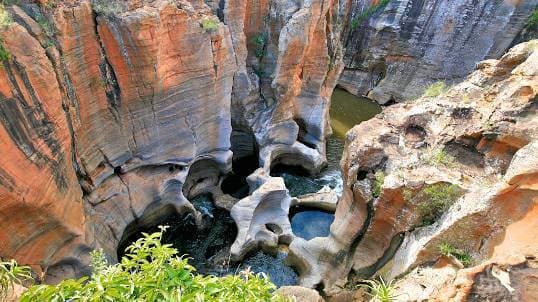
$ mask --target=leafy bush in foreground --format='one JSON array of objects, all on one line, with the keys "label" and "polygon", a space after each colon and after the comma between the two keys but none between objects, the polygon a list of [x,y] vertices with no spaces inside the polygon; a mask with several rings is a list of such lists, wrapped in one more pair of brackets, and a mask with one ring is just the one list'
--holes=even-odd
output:
[{"label": "leafy bush in foreground", "polygon": [[0,261],[0,301],[3,301],[10,293],[12,291],[15,284],[22,284],[24,281],[31,280],[31,271],[29,267],[25,266],[19,266],[15,260],[9,261]]},{"label": "leafy bush in foreground", "polygon": [[178,251],[169,245],[161,243],[162,235],[165,228],[161,226],[161,232],[146,234],[126,249],[127,254],[123,257],[120,263],[110,266],[102,264],[105,262],[101,251],[92,253],[92,266],[95,272],[90,278],[86,277],[76,280],[65,280],[56,286],[44,285],[32,286],[21,298],[20,302],[41,301],[130,301],[148,302],[159,301],[168,301],[172,302],[191,301],[287,301],[283,298],[273,294],[275,287],[265,275],[254,275],[249,272],[242,272],[238,275],[233,275],[224,277],[204,276],[195,274],[195,269],[188,264],[188,260],[178,256]]}]

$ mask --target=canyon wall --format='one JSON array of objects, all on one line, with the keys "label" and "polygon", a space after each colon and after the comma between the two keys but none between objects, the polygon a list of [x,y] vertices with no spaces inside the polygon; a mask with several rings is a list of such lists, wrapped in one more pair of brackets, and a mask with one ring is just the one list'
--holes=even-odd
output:
[{"label": "canyon wall", "polygon": [[[486,59],[499,57],[515,42],[521,42],[520,32],[524,29],[532,12],[537,8],[536,1],[520,1],[506,0],[502,1],[472,0],[445,1],[435,0],[404,0],[382,1],[359,0],[353,1],[348,24],[343,34],[345,41],[345,68],[337,84],[355,95],[366,95],[380,103],[399,102],[419,97],[424,89],[434,82],[443,81],[452,84],[462,81],[474,68],[477,62]],[[528,32],[526,38],[530,38],[535,34]],[[371,9],[372,5],[379,8]]]},{"label": "canyon wall", "polygon": [[[269,176],[272,167],[279,164],[298,166],[313,174],[325,166],[326,137],[330,134],[329,117],[330,94],[337,83],[356,94],[369,94],[381,102],[409,97],[436,78],[460,79],[483,57],[501,55],[521,29],[532,7],[526,0],[492,7],[481,1],[482,15],[474,12],[466,1],[448,8],[442,2],[394,1],[353,29],[352,22],[370,4],[362,1],[203,0],[151,0],[105,1],[100,0],[22,1],[6,6],[12,23],[0,29],[0,151],[0,248],[0,256],[28,264],[48,282],[88,273],[88,252],[102,247],[110,260],[117,261],[118,248],[139,229],[156,224],[170,213],[190,214],[199,223],[202,216],[189,200],[203,193],[210,193],[217,203],[239,218],[244,212],[232,210],[235,203],[247,209],[256,203],[263,207],[281,198],[277,217],[242,231],[237,254],[239,259],[252,236],[267,235],[273,248],[281,241],[291,242],[290,262],[299,270],[302,285],[325,288],[326,294],[346,280],[350,271],[363,276],[374,272],[396,253],[395,275],[411,269],[434,253],[418,254],[409,236],[419,236],[426,246],[431,235],[412,233],[421,219],[413,213],[413,203],[402,199],[404,184],[384,185],[376,202],[371,195],[374,171],[387,169],[390,159],[413,160],[424,145],[460,149],[480,146],[484,164],[474,172],[505,177],[481,208],[468,210],[483,215],[503,200],[503,194],[517,187],[517,199],[534,195],[535,187],[511,161],[513,155],[524,156],[535,137],[524,133],[536,129],[532,97],[536,91],[534,55],[527,47],[497,61],[482,62],[469,88],[455,88],[454,96],[431,108],[413,109],[428,112],[421,115],[402,105],[387,110],[386,116],[395,117],[391,123],[381,117],[350,132],[343,162],[345,189],[337,208],[330,237],[307,240],[290,237],[287,216],[291,201],[279,178]],[[232,165],[248,170],[251,196],[241,201],[222,192],[221,183],[232,171]],[[448,129],[446,123],[462,119],[486,125],[490,116],[497,132],[481,129]],[[521,217],[529,204],[524,202],[510,218],[490,228],[501,229]],[[282,235],[266,227],[283,217]],[[472,105],[461,105],[462,100],[486,108],[475,116]],[[440,124],[432,114],[438,108],[444,114]],[[486,41],[476,44],[476,37],[482,30]],[[455,180],[447,176],[434,183],[451,183]],[[509,106],[501,102],[514,97],[519,101]],[[410,185],[414,194],[427,185]],[[454,108],[455,116],[448,114],[444,107]],[[515,119],[515,129],[505,120]],[[485,119],[476,122],[467,115]],[[483,258],[485,251],[474,251]]]},{"label": "canyon wall", "polygon": [[190,213],[199,222],[201,215],[188,200],[204,192],[223,197],[220,183],[232,169],[232,161],[251,156],[259,157],[253,168],[264,167],[268,173],[272,162],[285,162],[303,166],[314,173],[325,165],[325,139],[330,132],[328,121],[329,99],[341,69],[337,56],[342,56],[335,27],[339,1],[222,1],[218,3],[199,1],[107,1],[71,0],[67,1],[21,1],[5,7],[11,17],[11,23],[0,30],[4,58],[0,70],[0,145],[2,152],[0,175],[0,256],[28,264],[49,282],[87,273],[88,251],[102,247],[110,260],[116,260],[118,246],[139,228],[156,224],[169,213]]},{"label": "canyon wall", "polygon": [[[522,231],[537,224],[536,209],[538,202],[538,148],[538,39],[516,46],[498,60],[488,60],[478,63],[477,70],[464,81],[439,96],[420,98],[414,102],[390,106],[375,118],[356,126],[348,132],[344,154],[341,164],[344,178],[344,193],[337,206],[335,219],[329,237],[293,241],[290,246],[292,263],[299,267],[302,285],[323,288],[327,294],[335,294],[345,289],[349,272],[352,278],[367,278],[381,273],[387,278],[404,277],[397,283],[404,300],[431,300],[480,301],[495,294],[488,284],[496,283],[495,288],[514,301],[534,301],[533,286],[538,248],[534,233]],[[453,255],[442,250],[448,246]]]}]

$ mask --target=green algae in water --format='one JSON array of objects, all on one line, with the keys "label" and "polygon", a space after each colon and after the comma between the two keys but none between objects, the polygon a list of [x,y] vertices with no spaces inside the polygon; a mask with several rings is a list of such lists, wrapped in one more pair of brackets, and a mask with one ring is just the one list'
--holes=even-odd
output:
[{"label": "green algae in water", "polygon": [[362,97],[358,97],[344,90],[336,88],[333,92],[330,111],[331,123],[334,135],[344,140],[347,132],[354,126],[364,121],[371,119],[377,114],[381,112],[381,106],[369,99]]}]

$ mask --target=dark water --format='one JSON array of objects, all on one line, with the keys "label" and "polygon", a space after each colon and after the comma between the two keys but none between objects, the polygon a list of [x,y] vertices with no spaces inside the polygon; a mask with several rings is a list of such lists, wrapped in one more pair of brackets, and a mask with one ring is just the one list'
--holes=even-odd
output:
[{"label": "dark water", "polygon": [[295,171],[291,169],[285,169],[281,168],[275,172],[272,171],[271,175],[282,177],[292,197],[294,197],[317,192],[325,186],[328,186],[333,189],[338,193],[342,193],[342,179],[339,164],[342,154],[344,146],[344,141],[333,135],[327,139],[327,154],[328,166],[318,175],[313,177],[299,171]]},{"label": "dark water", "polygon": [[382,111],[381,106],[375,102],[366,98],[355,96],[341,89],[336,88],[334,91],[332,96],[330,113],[331,119],[331,124],[334,135],[342,139],[345,139],[345,135],[349,129],[362,122],[370,119]]},{"label": "dark water", "polygon": [[[234,241],[237,234],[236,226],[228,211],[216,207],[210,195],[203,194],[196,197],[190,201],[203,216],[203,226],[198,228],[192,215],[185,215],[173,214],[165,218],[161,224],[171,226],[163,235],[163,242],[171,245],[178,250],[179,254],[189,258],[189,263],[196,268],[198,274],[221,276],[237,273],[248,268],[255,273],[265,273],[276,286],[294,285],[298,284],[297,275],[293,269],[283,264],[287,254],[279,251],[274,257],[262,251],[249,255],[240,263],[231,263],[230,258],[230,248]],[[141,232],[151,233],[158,231],[157,227],[142,230],[128,241],[132,242],[141,237]]]},{"label": "dark water", "polygon": [[334,220],[334,214],[322,211],[316,210],[304,210],[306,211],[301,211],[292,216],[291,221],[292,230],[295,235],[300,237],[306,240],[312,239],[316,237],[327,237],[329,234],[330,226]]},{"label": "dark water", "polygon": [[285,265],[284,261],[287,256],[287,253],[279,251],[275,257],[261,251],[259,251],[253,255],[248,257],[240,264],[239,269],[240,270],[250,267],[253,272],[258,273],[263,273],[267,274],[273,283],[278,287],[292,285],[297,285],[298,283],[297,273],[290,267]]}]

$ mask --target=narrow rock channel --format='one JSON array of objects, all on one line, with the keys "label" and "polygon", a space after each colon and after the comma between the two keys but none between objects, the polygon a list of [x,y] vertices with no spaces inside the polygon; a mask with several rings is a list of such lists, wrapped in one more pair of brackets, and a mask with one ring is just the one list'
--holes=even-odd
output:
[{"label": "narrow rock channel", "polygon": [[[254,272],[267,274],[277,286],[298,285],[297,274],[294,269],[286,265],[285,261],[288,253],[286,244],[280,244],[278,249],[270,253],[257,249],[247,254],[242,261],[235,262],[231,260],[230,249],[237,235],[237,227],[228,210],[217,206],[211,194],[200,194],[190,200],[198,212],[202,213],[202,223],[198,226],[195,218],[191,213],[183,214],[173,213],[159,220],[161,224],[170,226],[164,237],[165,242],[171,244],[187,257],[199,273],[220,276],[236,273],[248,267]],[[345,133],[353,126],[369,119],[381,111],[381,107],[374,102],[365,98],[357,97],[341,89],[335,89],[332,99],[331,113],[331,124],[335,132],[327,139],[327,166],[317,175],[311,175],[299,166],[277,165],[271,168],[271,177],[282,177],[291,197],[314,199],[320,198],[316,193],[324,190],[340,196],[342,192],[342,177],[339,164],[344,147]],[[325,237],[329,235],[330,226],[334,220],[334,209],[319,208],[314,205],[302,206],[300,202],[290,207],[289,216],[293,235],[308,240],[318,237]],[[249,196],[247,178],[256,168],[257,156],[249,155],[233,162],[233,172],[225,178],[221,185],[223,193],[239,199]],[[118,259],[123,255],[125,247],[142,236],[141,232],[153,232],[158,230],[157,225],[142,228],[122,242],[118,250]],[[241,154],[248,154],[248,150],[235,150]]]}]

